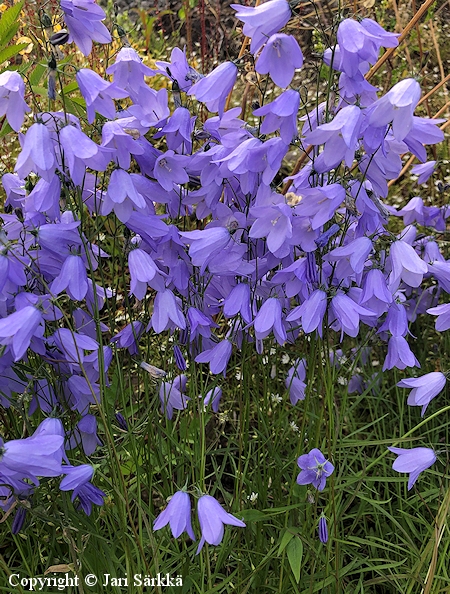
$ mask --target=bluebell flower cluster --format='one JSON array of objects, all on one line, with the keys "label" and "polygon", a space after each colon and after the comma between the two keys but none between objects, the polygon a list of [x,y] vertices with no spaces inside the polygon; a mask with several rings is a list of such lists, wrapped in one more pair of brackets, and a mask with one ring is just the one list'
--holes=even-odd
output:
[{"label": "bluebell flower cluster", "polygon": [[[169,62],[159,62],[157,71],[145,66],[135,49],[123,46],[107,69],[108,81],[85,67],[75,74],[89,123],[104,117],[101,138],[92,139],[79,117],[60,111],[36,112],[24,131],[15,169],[1,178],[7,198],[0,238],[0,405],[8,408],[18,394],[33,386],[30,415],[39,409],[47,418],[31,436],[3,442],[0,451],[1,507],[7,508],[13,497],[28,497],[43,477],[62,476],[61,490],[71,490],[86,514],[103,501],[104,493],[93,485],[90,467],[69,465],[65,451],[80,447],[88,457],[101,445],[94,410],[101,402],[115,348],[138,357],[142,336],[167,332],[174,336],[176,365],[183,373],[190,362],[208,365],[211,374],[226,376],[232,357],[246,342],[262,354],[268,342],[294,343],[302,336],[333,332],[336,340],[358,336],[364,326],[387,345],[383,369],[421,367],[410,345],[408,325],[420,314],[437,315],[436,327],[440,332],[450,327],[449,306],[438,302],[450,289],[450,267],[433,236],[418,234],[417,224],[439,232],[445,229],[450,212],[446,207],[428,206],[417,196],[401,211],[385,204],[389,181],[399,177],[403,154],[410,152],[422,163],[416,170],[422,184],[435,172],[435,161],[427,162],[426,146],[442,142],[441,120],[414,115],[422,92],[416,79],[401,80],[382,96],[364,77],[382,49],[397,46],[397,37],[370,19],[341,21],[335,46],[326,50],[323,59],[339,76],[337,97],[305,114],[297,91],[289,87],[304,58],[295,37],[280,32],[292,14],[287,0],[271,0],[255,8],[233,5],[248,37],[257,72],[284,89],[272,102],[256,107],[250,123],[241,118],[241,108],[225,109],[240,69],[229,61],[202,75],[189,64],[185,51],[174,49]],[[126,228],[129,293],[139,302],[153,296],[153,311],[148,320],[140,313],[112,338],[97,316],[114,294],[96,282],[96,272],[109,255],[85,230],[82,218],[114,216]],[[103,23],[105,12],[92,0],[60,0],[69,38],[87,56],[94,42],[108,43],[112,37]],[[25,83],[17,71],[0,74],[0,112],[17,132],[30,109],[25,100]],[[170,379],[144,362],[153,377],[161,381],[159,391],[162,412],[170,419],[190,407],[185,373]],[[220,543],[224,523],[242,526],[205,494],[198,507],[203,542]],[[317,449],[299,458],[299,484],[311,483],[321,491],[334,468]],[[407,404],[425,407],[444,388],[445,376],[437,373],[401,381],[400,386],[412,388]],[[170,522],[174,536],[185,530],[192,536],[186,495],[177,494],[155,526]],[[302,147],[310,160],[289,179],[290,192],[284,193],[273,183],[291,146]],[[292,405],[305,399],[306,363],[297,361],[285,379]],[[50,373],[25,380],[16,367],[36,355],[59,380],[51,384]],[[402,458],[393,469],[411,472],[412,480],[435,459],[421,451],[419,463],[411,467],[405,453],[395,450]],[[155,90],[148,82],[156,76],[166,77],[179,91],[173,103],[166,88]],[[216,384],[202,397],[217,413],[223,392]],[[67,410],[79,419],[69,432],[58,419]],[[196,99],[213,115],[204,120],[190,111]],[[390,217],[398,217],[402,230],[394,237],[387,229]],[[186,217],[199,223],[195,230],[185,226]],[[63,304],[71,300],[70,320]],[[325,541],[326,527],[321,523],[321,539]],[[437,290],[426,288],[431,278]]]}]

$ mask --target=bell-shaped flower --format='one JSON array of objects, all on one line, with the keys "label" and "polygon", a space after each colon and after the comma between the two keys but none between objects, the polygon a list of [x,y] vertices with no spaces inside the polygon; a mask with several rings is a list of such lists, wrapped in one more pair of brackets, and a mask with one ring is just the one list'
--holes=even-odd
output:
[{"label": "bell-shaped flower", "polygon": [[303,55],[299,46],[296,40],[293,36],[284,34],[275,34],[270,37],[259,56],[254,69],[261,74],[269,74],[273,82],[281,88],[285,88],[291,83],[295,70],[301,68],[303,64]]},{"label": "bell-shaped flower", "polygon": [[195,96],[197,100],[205,104],[207,108],[210,112],[218,112],[221,117],[223,115],[226,99],[236,81],[238,70],[236,66],[231,62],[223,62],[210,73],[192,86],[186,94]]},{"label": "bell-shaped flower", "polygon": [[111,120],[115,118],[116,112],[114,98],[125,98],[128,94],[122,89],[113,83],[108,82],[95,72],[89,69],[81,69],[76,73],[76,78],[82,95],[86,102],[87,117],[90,124],[94,122],[96,112]]},{"label": "bell-shaped flower", "polygon": [[428,273],[428,266],[419,256],[410,244],[402,240],[398,240],[391,244],[389,257],[391,264],[391,272],[389,276],[389,289],[393,292],[399,287],[401,280],[410,287],[419,287],[422,282],[424,274]]},{"label": "bell-shaped flower", "polygon": [[269,134],[278,130],[285,144],[289,145],[298,132],[297,125],[297,118],[300,101],[300,95],[297,91],[291,90],[286,90],[277,97],[274,101],[254,110],[253,114],[258,117],[265,116],[260,129],[260,134]]},{"label": "bell-shaped flower", "polygon": [[417,184],[425,184],[434,172],[436,167],[436,161],[432,160],[425,163],[416,165],[411,169],[411,173],[418,176]]},{"label": "bell-shaped flower", "polygon": [[195,359],[195,361],[201,363],[209,363],[211,373],[216,375],[223,372],[224,378],[226,374],[226,370],[232,351],[232,343],[228,340],[225,339],[217,344],[213,347],[202,352]]},{"label": "bell-shaped flower", "polygon": [[99,506],[103,506],[106,495],[101,489],[91,484],[89,481],[84,483],[74,491],[71,498],[72,502],[78,497],[78,504],[77,509],[82,509],[86,515],[90,516],[92,509],[92,504]]},{"label": "bell-shaped flower", "polygon": [[68,166],[71,178],[75,185],[81,186],[84,178],[87,167],[97,171],[105,171],[111,159],[112,150],[99,146],[75,126],[68,125],[63,127],[59,134],[60,143],[64,153],[64,162]]},{"label": "bell-shaped flower", "polygon": [[357,337],[359,330],[360,316],[366,316],[372,317],[376,314],[369,309],[358,304],[349,296],[340,291],[331,299],[331,311],[334,315],[341,330],[341,338],[344,333],[352,337]]},{"label": "bell-shaped flower", "polygon": [[15,172],[23,179],[32,171],[40,176],[50,183],[54,173],[56,163],[53,144],[50,134],[46,126],[41,123],[35,123],[28,129],[22,144],[22,149],[18,156],[15,168]]},{"label": "bell-shaped flower", "polygon": [[102,146],[113,150],[114,159],[122,169],[130,169],[130,155],[141,155],[145,152],[143,146],[134,139],[126,127],[126,120],[119,120],[107,122],[103,125],[102,132]]},{"label": "bell-shaped flower", "polygon": [[314,161],[314,170],[320,173],[330,170],[338,166],[342,159],[349,168],[353,162],[355,150],[357,149],[361,126],[363,119],[363,114],[360,108],[354,105],[350,105],[340,110],[334,119],[330,122],[319,126],[311,132],[306,135],[305,140],[308,144],[316,145],[325,144],[324,149]]},{"label": "bell-shaped flower", "polygon": [[155,160],[154,175],[156,179],[165,190],[170,191],[173,189],[174,184],[183,184],[189,182],[189,176],[185,168],[189,161],[189,157],[181,155],[175,154],[173,150],[168,150]]},{"label": "bell-shaped flower", "polygon": [[5,345],[11,345],[11,349],[14,356],[14,361],[19,361],[24,355],[30,345],[32,338],[36,335],[42,337],[44,329],[42,324],[43,322],[42,313],[35,307],[31,306],[27,306],[1,319],[0,320],[0,344]]},{"label": "bell-shaped flower", "polygon": [[251,297],[250,286],[246,283],[239,283],[233,288],[225,299],[223,305],[223,313],[226,318],[232,318],[239,312],[245,323],[249,324],[252,320],[251,307],[250,303]]},{"label": "bell-shaped flower", "polygon": [[95,416],[90,414],[85,414],[77,424],[71,435],[66,449],[73,449],[78,446],[81,445],[86,456],[90,456],[93,454],[97,447],[103,445],[97,434],[97,421]]},{"label": "bell-shaped flower", "polygon": [[307,334],[317,329],[320,337],[322,337],[323,329],[323,321],[327,306],[327,294],[322,290],[316,289],[301,305],[293,309],[289,314],[285,320],[289,322],[301,320],[302,329]]},{"label": "bell-shaped flower", "polygon": [[432,372],[417,378],[408,378],[400,381],[397,386],[405,388],[412,388],[412,389],[408,397],[407,404],[411,406],[422,406],[421,414],[423,416],[429,403],[436,396],[443,390],[446,384],[446,376],[440,372]]},{"label": "bell-shaped flower", "polygon": [[427,309],[426,312],[432,315],[438,316],[435,323],[435,329],[440,332],[442,332],[450,328],[450,304],[443,304],[441,305]]},{"label": "bell-shaped flower", "polygon": [[126,223],[130,218],[134,210],[142,212],[146,210],[147,204],[145,199],[136,188],[134,183],[136,174],[130,174],[126,171],[122,169],[116,169],[111,173],[107,191],[103,196],[101,207],[101,214],[106,215],[113,211],[121,222]]},{"label": "bell-shaped flower", "polygon": [[51,285],[51,292],[56,295],[57,295],[65,289],[72,300],[79,301],[83,300],[88,290],[87,273],[85,265],[81,256],[75,254],[71,254],[65,259],[60,272]]},{"label": "bell-shaped flower", "polygon": [[254,320],[255,337],[259,340],[266,338],[273,330],[273,332],[278,344],[283,345],[287,339],[286,331],[283,324],[282,308],[280,300],[277,298],[273,297],[265,300]]},{"label": "bell-shaped flower", "polygon": [[340,23],[337,34],[337,40],[339,45],[340,55],[340,62],[337,69],[342,70],[351,78],[358,74],[361,62],[367,62],[373,65],[377,60],[380,47],[396,47],[398,43],[397,39],[398,35],[386,32],[379,24],[370,19],[364,19],[360,22],[352,19],[345,19]]},{"label": "bell-shaped flower", "polygon": [[409,78],[401,81],[395,85],[391,90],[378,100],[369,108],[368,124],[378,127],[385,126],[392,122],[393,134],[396,140],[400,141],[404,139],[413,127],[413,114],[421,95],[420,85],[415,79]]},{"label": "bell-shaped flower", "polygon": [[184,491],[177,491],[171,498],[165,510],[158,515],[154,522],[153,527],[154,531],[159,530],[169,524],[173,537],[177,538],[185,531],[194,542],[196,539],[193,530],[191,520],[191,504],[189,495]]},{"label": "bell-shaped flower", "polygon": [[289,392],[290,401],[292,405],[296,405],[300,401],[305,400],[305,391],[306,385],[305,381],[306,377],[306,359],[296,360],[294,365],[289,370],[285,381],[285,385]]},{"label": "bell-shaped flower", "polygon": [[367,259],[373,248],[372,241],[367,237],[359,237],[340,247],[334,249],[326,255],[325,259],[329,261],[338,263],[335,273],[337,278],[345,278],[353,273],[358,274],[362,273]]},{"label": "bell-shaped flower", "polygon": [[93,0],[61,0],[60,6],[64,13],[64,18],[69,34],[68,43],[74,42],[85,57],[91,53],[92,47],[92,40],[106,45],[111,42],[111,36],[108,30],[102,22],[106,17],[104,10]]},{"label": "bell-shaped flower", "polygon": [[176,298],[172,291],[168,289],[158,292],[155,298],[153,312],[151,320],[151,325],[156,333],[160,333],[170,328],[177,328],[182,329],[186,328],[186,321],[180,306],[180,300]]},{"label": "bell-shaped flower", "polygon": [[206,408],[211,402],[211,407],[214,412],[217,413],[219,409],[220,402],[222,397],[222,389],[217,386],[207,392],[204,398],[203,403]]},{"label": "bell-shaped flower", "polygon": [[435,453],[431,448],[419,447],[409,449],[394,447],[389,447],[388,449],[399,457],[393,462],[393,470],[398,472],[409,473],[408,490],[411,489],[417,480],[421,472],[433,465],[437,458]]},{"label": "bell-shaped flower", "polygon": [[227,228],[221,226],[219,227],[210,227],[206,229],[187,232],[181,232],[180,235],[186,242],[190,244],[189,249],[189,255],[193,265],[201,267],[201,274],[203,274],[208,264],[216,255],[220,255],[232,239],[230,232]]},{"label": "bell-shaped flower", "polygon": [[171,53],[170,62],[162,61],[156,61],[155,63],[158,69],[157,73],[169,78],[177,83],[180,91],[186,92],[192,85],[194,80],[200,75],[188,64],[186,56],[186,48],[182,50],[176,46]]},{"label": "bell-shaped flower", "polygon": [[301,199],[299,203],[295,208],[295,214],[301,217],[307,217],[311,218],[310,227],[314,230],[318,229],[333,217],[337,209],[345,199],[345,189],[339,184],[332,184],[321,187],[302,190]]},{"label": "bell-shaped flower", "polygon": [[187,377],[183,374],[176,377],[173,381],[170,382],[162,381],[159,392],[159,396],[161,403],[161,408],[169,420],[171,420],[173,415],[173,410],[186,410],[190,398],[184,394],[186,389]]},{"label": "bell-shaped flower", "polygon": [[154,76],[155,71],[143,64],[141,59],[136,51],[130,47],[123,47],[116,56],[115,63],[108,67],[106,71],[107,74],[112,74],[114,83],[129,94],[133,101],[139,102],[139,94],[141,90],[147,88],[144,79],[145,76]]},{"label": "bell-shaped flower", "polygon": [[144,329],[143,323],[139,321],[135,321],[129,324],[122,330],[111,339],[111,343],[117,344],[118,348],[127,348],[129,353],[132,355],[137,355],[139,351],[138,344],[140,338],[143,333]]},{"label": "bell-shaped flower", "polygon": [[200,335],[208,339],[211,335],[211,327],[219,327],[213,321],[211,317],[207,315],[198,309],[194,307],[190,307],[187,313],[189,332],[189,341],[192,342]]},{"label": "bell-shaped flower", "polygon": [[80,488],[80,486],[91,480],[94,473],[94,468],[88,464],[83,464],[78,466],[66,465],[62,467],[63,471],[66,475],[62,480],[59,487],[61,491],[76,490]]},{"label": "bell-shaped flower", "polygon": [[319,449],[314,448],[307,454],[302,455],[298,458],[297,463],[301,470],[297,478],[297,483],[300,485],[305,485],[312,484],[317,490],[321,491],[325,488],[326,480],[334,471],[334,466],[327,460]]},{"label": "bell-shaped flower", "polygon": [[216,546],[220,544],[223,538],[224,532],[224,524],[240,527],[246,527],[245,523],[224,510],[218,501],[213,497],[209,495],[204,495],[198,500],[197,507],[197,512],[202,535],[196,554],[200,552],[203,547],[205,542],[212,545]]},{"label": "bell-shaped flower", "polygon": [[291,17],[292,13],[288,0],[269,0],[256,7],[252,7],[236,4],[230,5],[236,12],[236,16],[239,20],[244,21],[243,34],[251,39],[250,51],[255,54],[272,34],[276,33],[285,26]]},{"label": "bell-shaped flower", "polygon": [[160,131],[152,137],[156,139],[165,136],[167,145],[170,150],[176,151],[182,154],[189,154],[192,150],[192,138],[196,117],[191,117],[189,110],[183,107],[178,107]]},{"label": "bell-shaped flower", "polygon": [[129,113],[138,120],[141,126],[148,128],[152,127],[161,128],[166,122],[170,114],[168,103],[168,94],[167,89],[163,88],[158,91],[145,86],[145,91],[141,89],[140,96],[140,103],[129,107],[127,111]]},{"label": "bell-shaped flower", "polygon": [[27,438],[8,441],[3,443],[0,439],[0,450],[2,453],[0,460],[0,473],[7,476],[12,475],[24,476],[37,484],[37,477],[52,477],[59,476],[62,472],[62,465],[64,437],[59,434],[53,434],[45,432],[40,435],[37,429],[35,434]]},{"label": "bell-shaped flower", "polygon": [[[157,290],[164,290],[164,284],[162,278],[163,273],[158,268],[149,254],[140,248],[129,251],[128,262],[131,280],[130,287],[130,294],[133,294],[139,301],[143,300],[147,291],[147,287],[150,286]],[[152,282],[157,277],[156,280]]]},{"label": "bell-shaped flower", "polygon": [[412,118],[412,126],[408,133],[404,138],[403,141],[411,152],[422,162],[425,162],[427,158],[427,154],[424,144],[428,145],[440,143],[444,140],[444,132],[440,129],[439,124],[445,123],[446,119],[436,118],[426,118],[414,116]]},{"label": "bell-shaped flower", "polygon": [[292,220],[292,208],[287,204],[282,203],[267,207],[253,207],[250,212],[256,219],[249,232],[249,237],[254,238],[260,238],[265,237],[269,251],[274,254],[281,256],[288,255],[283,252],[289,249],[288,244],[293,235]]},{"label": "bell-shaped flower", "polygon": [[12,129],[18,132],[22,126],[25,115],[30,109],[24,99],[25,87],[24,81],[18,72],[6,70],[0,74],[0,117],[5,115],[8,122]]},{"label": "bell-shaped flower", "polygon": [[394,367],[403,371],[406,367],[420,367],[420,364],[414,354],[411,350],[408,343],[404,337],[400,336],[391,336],[388,343],[388,351],[383,366],[383,371],[394,368]]}]

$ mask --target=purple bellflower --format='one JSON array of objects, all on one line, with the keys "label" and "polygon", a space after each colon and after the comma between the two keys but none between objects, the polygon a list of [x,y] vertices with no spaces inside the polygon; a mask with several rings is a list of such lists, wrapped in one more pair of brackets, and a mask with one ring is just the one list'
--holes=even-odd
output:
[{"label": "purple bellflower", "polygon": [[180,307],[180,299],[176,297],[171,290],[168,289],[158,292],[155,298],[153,313],[151,321],[151,325],[156,333],[160,333],[170,328],[177,328],[182,329],[186,328],[186,321]]},{"label": "purple bellflower", "polygon": [[70,172],[71,178],[75,185],[81,186],[84,178],[87,166],[96,171],[105,171],[110,161],[112,149],[105,148],[98,145],[76,127],[71,125],[64,126],[58,135],[64,152],[64,158]]},{"label": "purple bellflower", "polygon": [[272,297],[264,301],[254,320],[255,337],[259,340],[266,338],[273,330],[273,332],[278,344],[283,345],[287,339],[286,332],[283,323],[282,306],[280,300],[274,297]]},{"label": "purple bellflower", "polygon": [[318,530],[319,541],[325,544],[328,542],[328,530],[326,517],[322,514],[321,515],[319,519]]},{"label": "purple bellflower", "polygon": [[236,12],[236,17],[240,20],[244,22],[243,33],[251,39],[250,51],[254,54],[259,50],[266,41],[268,37],[282,29],[290,19],[292,14],[291,9],[287,0],[270,0],[267,2],[263,3],[256,7],[249,7],[237,4],[230,5]]},{"label": "purple bellflower", "polygon": [[208,391],[205,396],[203,402],[205,407],[211,403],[211,407],[214,412],[217,413],[219,409],[220,402],[222,397],[222,389],[217,386]]},{"label": "purple bellflower", "polygon": [[218,112],[221,117],[223,115],[226,99],[229,93],[232,89],[236,81],[238,70],[236,66],[231,62],[223,62],[209,74],[193,85],[186,94],[195,96],[197,100],[205,104],[207,108],[210,112]]},{"label": "purple bellflower", "polygon": [[327,306],[327,294],[323,291],[317,288],[302,304],[290,312],[286,319],[289,322],[301,319],[301,322],[303,330],[307,334],[317,329],[320,337],[322,336],[323,328],[323,321]]},{"label": "purple bellflower", "polygon": [[30,111],[30,109],[24,100],[25,85],[22,78],[18,72],[12,71],[5,71],[0,74],[0,117],[5,115],[8,122],[12,129],[18,132],[23,124],[24,117],[26,112]]},{"label": "purple bellflower", "polygon": [[197,506],[197,510],[202,536],[196,554],[200,552],[203,547],[205,542],[212,545],[216,546],[220,544],[223,538],[224,532],[224,524],[240,527],[246,527],[245,523],[224,510],[218,501],[213,497],[209,495],[203,495],[198,501]]},{"label": "purple bellflower", "polygon": [[[111,342],[117,344],[119,348],[127,348],[131,355],[137,355],[139,351],[138,344],[140,338],[144,330],[143,323],[139,321],[135,321],[126,326],[116,335],[111,339]],[[145,290],[147,286],[145,283]]]},{"label": "purple bellflower", "polygon": [[49,131],[45,125],[41,123],[34,123],[27,131],[22,144],[22,150],[18,157],[15,168],[15,172],[23,179],[32,171],[40,176],[50,183],[53,177],[56,164],[53,145]]},{"label": "purple bellflower", "polygon": [[446,382],[446,376],[440,372],[432,372],[417,378],[408,378],[400,381],[397,386],[405,388],[412,388],[412,389],[408,397],[407,404],[411,406],[422,406],[422,416],[423,416],[429,403],[436,396],[444,389]]},{"label": "purple bellflower", "polygon": [[191,520],[191,504],[189,494],[183,491],[177,491],[171,498],[165,510],[161,512],[155,520],[153,526],[153,530],[155,531],[159,530],[169,524],[173,537],[177,538],[185,531],[194,542],[196,539],[193,530]]},{"label": "purple bellflower", "polygon": [[302,455],[298,458],[297,463],[301,470],[297,478],[297,483],[300,485],[305,485],[312,484],[317,490],[321,491],[325,488],[326,480],[334,471],[334,467],[330,462],[326,460],[324,456],[319,449],[314,448],[307,454]]},{"label": "purple bellflower", "polygon": [[398,369],[403,370],[407,367],[420,367],[420,364],[414,354],[411,350],[408,343],[404,337],[400,336],[391,336],[388,343],[388,351],[383,366],[383,371],[396,367]]},{"label": "purple bellflower", "polygon": [[74,42],[83,54],[87,56],[91,53],[92,47],[92,40],[106,45],[111,42],[111,36],[108,30],[102,22],[106,17],[104,10],[96,4],[95,0],[61,0],[60,5],[64,13],[64,17],[69,33],[68,43]]},{"label": "purple bellflower", "polygon": [[255,67],[256,71],[261,74],[268,74],[276,85],[282,88],[286,88],[291,83],[295,70],[303,67],[303,55],[296,39],[292,36],[284,34],[275,34],[269,38],[257,60]]},{"label": "purple bellflower", "polygon": [[196,357],[195,361],[201,363],[209,363],[211,373],[215,374],[219,374],[223,372],[224,378],[226,374],[226,370],[232,351],[232,343],[228,340],[223,340],[210,349],[204,351]]},{"label": "purple bellflower", "polygon": [[287,146],[298,133],[297,124],[297,117],[300,101],[300,94],[296,91],[289,89],[280,94],[274,101],[263,106],[255,110],[253,114],[258,117],[265,116],[260,129],[260,134],[269,134],[278,130],[282,139]]},{"label": "purple bellflower", "polygon": [[166,415],[169,420],[171,420],[173,415],[173,410],[186,410],[190,398],[184,394],[186,388],[187,378],[183,373],[182,375],[178,376],[171,382],[162,382],[160,387],[159,394],[162,410]]},{"label": "purple bellflower", "polygon": [[369,125],[380,127],[392,122],[394,136],[396,140],[403,140],[413,127],[413,114],[421,95],[420,84],[415,80],[411,78],[403,80],[398,83],[387,93],[373,104],[370,108],[370,114],[368,118]]},{"label": "purple bellflower", "polygon": [[428,266],[418,255],[412,246],[405,241],[399,240],[391,244],[390,251],[390,257],[392,269],[389,278],[389,288],[393,293],[398,288],[401,281],[411,287],[419,287],[422,282],[424,274],[428,272]]},{"label": "purple bellflower", "polygon": [[81,69],[76,73],[76,78],[82,95],[86,102],[87,117],[89,123],[93,123],[95,118],[95,111],[109,119],[114,119],[116,114],[116,110],[113,98],[123,98],[127,97],[127,93],[116,85],[106,81],[95,72],[89,69]]},{"label": "purple bellflower", "polygon": [[75,254],[67,256],[61,268],[60,274],[55,278],[51,286],[51,292],[55,295],[57,295],[66,289],[68,294],[72,300],[79,301],[83,300],[88,290],[88,284],[86,267],[81,256]]},{"label": "purple bellflower", "polygon": [[174,184],[183,184],[189,182],[189,176],[185,169],[189,159],[187,156],[175,154],[173,150],[169,150],[157,158],[154,167],[154,176],[163,188],[168,191],[172,190]]},{"label": "purple bellflower", "polygon": [[425,163],[416,165],[411,169],[411,173],[418,176],[417,184],[425,184],[434,172],[436,165],[436,161],[432,160]]},{"label": "purple bellflower", "polygon": [[438,316],[435,323],[435,329],[441,332],[446,330],[450,328],[450,304],[443,304],[426,310],[429,314]]},{"label": "purple bellflower", "polygon": [[410,474],[408,482],[408,491],[412,488],[419,476],[419,474],[434,464],[437,458],[435,453],[431,448],[419,447],[408,449],[393,447],[387,448],[393,453],[398,455],[398,457],[393,464],[393,470]]},{"label": "purple bellflower", "polygon": [[97,421],[95,416],[90,414],[86,414],[79,421],[69,441],[69,447],[66,449],[73,449],[79,445],[81,445],[86,456],[91,456],[95,451],[97,447],[103,445],[97,434]]},{"label": "purple bellflower", "polygon": [[296,364],[289,369],[285,382],[285,386],[289,391],[290,401],[292,405],[296,405],[300,401],[305,399],[305,391],[306,385],[305,381],[306,377],[306,359],[302,359],[294,363]]},{"label": "purple bellflower", "polygon": [[143,64],[136,50],[130,47],[123,47],[119,52],[116,57],[115,63],[107,68],[106,73],[113,75],[113,80],[116,85],[129,93],[133,101],[139,102],[139,94],[144,88],[144,93],[147,88],[143,78],[146,76],[154,76],[155,71]]},{"label": "purple bellflower", "polygon": [[305,141],[310,144],[315,145],[324,144],[325,146],[321,154],[314,160],[314,169],[320,173],[334,169],[343,159],[348,167],[352,164],[355,151],[358,145],[358,140],[363,119],[362,112],[358,106],[350,105],[340,110],[336,116],[331,122],[320,125],[314,130],[306,135]]}]

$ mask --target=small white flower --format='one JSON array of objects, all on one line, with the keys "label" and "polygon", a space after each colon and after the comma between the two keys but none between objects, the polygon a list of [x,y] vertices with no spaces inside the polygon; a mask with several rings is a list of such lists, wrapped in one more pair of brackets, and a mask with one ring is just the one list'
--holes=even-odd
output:
[{"label": "small white flower", "polygon": [[297,425],[294,421],[291,421],[290,424],[291,429],[295,432],[299,432],[299,429]]},{"label": "small white flower", "polygon": [[256,501],[258,498],[258,493],[256,493],[252,491],[252,493],[246,497],[252,503],[256,502]]},{"label": "small white flower", "polygon": [[282,397],[277,393],[278,394],[271,394],[271,398],[272,402],[276,403],[280,403],[282,401]]},{"label": "small white flower", "polygon": [[338,384],[344,386],[348,384],[348,380],[345,378],[341,376],[339,376],[337,380]]},{"label": "small white flower", "polygon": [[289,363],[290,359],[289,355],[286,353],[282,355],[282,360],[281,358],[282,364],[284,364],[285,365]]}]

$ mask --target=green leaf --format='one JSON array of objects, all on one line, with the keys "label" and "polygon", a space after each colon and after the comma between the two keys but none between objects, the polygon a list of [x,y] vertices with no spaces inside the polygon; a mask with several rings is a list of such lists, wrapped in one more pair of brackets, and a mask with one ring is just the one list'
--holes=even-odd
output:
[{"label": "green leaf", "polygon": [[25,0],[21,0],[21,1],[15,4],[5,11],[2,16],[0,20],[0,45],[4,45],[4,41],[7,37],[11,28],[16,26],[16,23],[22,9]]},{"label": "green leaf", "polygon": [[298,584],[300,577],[301,568],[303,553],[303,544],[301,540],[296,535],[289,543],[287,547],[287,555],[289,563],[295,579]]},{"label": "green leaf", "polygon": [[286,530],[282,536],[278,552],[278,556],[280,556],[283,551],[295,535],[294,533],[288,530]]},{"label": "green leaf", "polygon": [[265,520],[269,517],[267,515],[260,511],[252,509],[247,509],[249,510],[244,510],[240,512],[239,513],[239,517],[243,519],[244,521],[249,522],[256,522],[264,520]]},{"label": "green leaf", "polygon": [[16,22],[18,23],[13,24],[0,41],[0,49],[2,49],[11,41],[18,30],[19,29],[20,23]]},{"label": "green leaf", "polygon": [[77,81],[72,81],[63,88],[63,90],[64,94],[72,92],[78,89],[78,85]]},{"label": "green leaf", "polygon": [[29,81],[32,86],[37,86],[47,69],[47,66],[41,63],[38,63],[29,77]]},{"label": "green leaf", "polygon": [[0,51],[0,64],[10,59],[16,55],[22,50],[26,48],[29,44],[27,43],[23,43],[16,45],[7,47],[4,49]]},{"label": "green leaf", "polygon": [[2,138],[8,134],[9,133],[13,131],[11,127],[5,118],[3,122],[3,124],[0,130],[0,138]]}]

